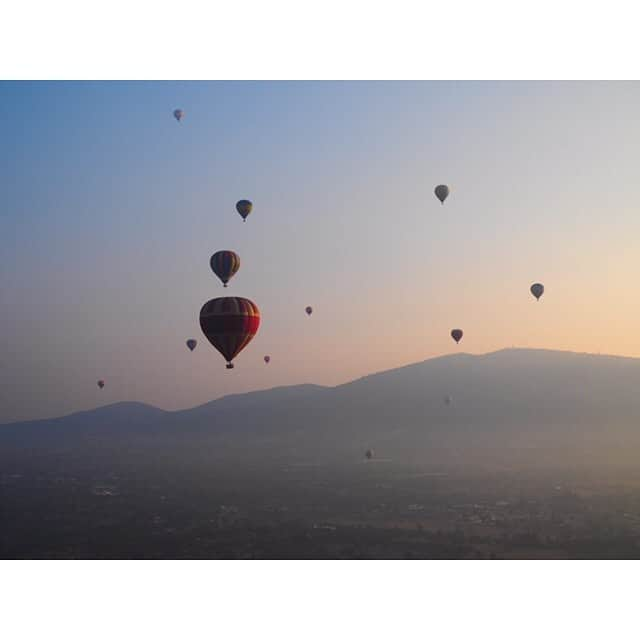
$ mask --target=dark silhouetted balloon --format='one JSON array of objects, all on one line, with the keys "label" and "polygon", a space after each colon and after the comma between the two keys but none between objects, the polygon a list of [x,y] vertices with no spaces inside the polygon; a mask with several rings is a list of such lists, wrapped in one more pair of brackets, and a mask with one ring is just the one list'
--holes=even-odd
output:
[{"label": "dark silhouetted balloon", "polygon": [[190,351],[192,351],[196,348],[197,344],[197,341],[194,339],[188,339],[186,342],[186,344]]},{"label": "dark silhouetted balloon", "polygon": [[228,250],[215,252],[211,257],[210,262],[210,266],[213,271],[223,283],[224,287],[227,287],[227,283],[240,268],[240,258],[235,252]]},{"label": "dark silhouetted balloon", "polygon": [[307,306],[305,309],[305,312],[310,316],[313,312],[313,308],[311,306]]},{"label": "dark silhouetted balloon", "polygon": [[97,384],[100,389],[104,388],[105,384],[104,380],[99,380],[98,379]]},{"label": "dark silhouetted balloon", "polygon": [[181,109],[175,109],[173,113],[175,119],[179,122],[183,119],[185,114],[183,110]]},{"label": "dark silhouetted balloon", "polygon": [[211,344],[220,352],[227,362],[227,369],[233,369],[232,360],[245,348],[257,333],[260,323],[260,313],[258,307],[250,300],[239,297],[224,297],[210,300],[201,309],[199,318],[202,331]]},{"label": "dark silhouetted balloon", "polygon": [[456,341],[454,342],[459,343],[463,336],[463,331],[460,329],[453,329],[451,332],[451,337]]},{"label": "dark silhouetted balloon", "polygon": [[265,363],[269,363],[271,358],[270,357],[269,355],[265,355],[264,357],[264,361]]},{"label": "dark silhouetted balloon", "polygon": [[442,184],[435,187],[434,192],[437,198],[440,200],[441,204],[445,204],[444,203],[450,192],[449,187]]},{"label": "dark silhouetted balloon", "polygon": [[544,286],[540,283],[535,283],[531,285],[530,290],[533,296],[538,300],[540,299],[544,292]]},{"label": "dark silhouetted balloon", "polygon": [[251,213],[253,206],[252,202],[248,200],[241,200],[236,203],[236,208],[238,212],[242,217],[245,222],[247,217]]},{"label": "dark silhouetted balloon", "polygon": [[367,449],[365,453],[365,457],[369,460],[373,458],[374,457],[374,453],[373,449]]}]

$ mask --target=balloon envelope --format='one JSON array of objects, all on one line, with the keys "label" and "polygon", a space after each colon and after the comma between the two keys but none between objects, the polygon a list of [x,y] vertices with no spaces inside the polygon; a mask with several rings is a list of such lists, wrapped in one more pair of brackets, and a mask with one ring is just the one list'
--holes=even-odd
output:
[{"label": "balloon envelope", "polygon": [[463,331],[460,329],[453,329],[451,332],[451,336],[455,341],[457,344],[462,339],[463,335]]},{"label": "balloon envelope", "polygon": [[197,341],[194,339],[188,339],[186,342],[186,344],[190,351],[193,351],[195,348],[197,344]]},{"label": "balloon envelope", "polygon": [[448,395],[446,397],[445,395],[444,401],[446,405],[451,405],[452,401],[452,397]]},{"label": "balloon envelope", "polygon": [[227,362],[227,369],[233,368],[232,360],[245,348],[257,333],[260,323],[260,313],[257,305],[248,299],[237,297],[224,297],[210,300],[202,306],[199,317],[201,329],[208,340],[221,354]]},{"label": "balloon envelope", "polygon": [[264,361],[265,363],[269,363],[271,358],[270,357],[269,355],[265,355],[264,357]]},{"label": "balloon envelope", "polygon": [[177,121],[179,122],[183,119],[184,115],[184,111],[181,109],[175,109],[173,113],[174,116]]},{"label": "balloon envelope", "polygon": [[235,252],[228,250],[215,252],[211,257],[210,262],[210,266],[213,271],[223,283],[224,287],[227,287],[228,282],[240,268],[240,258]]},{"label": "balloon envelope", "polygon": [[104,380],[98,380],[97,383],[98,386],[101,390],[105,385],[105,384]]},{"label": "balloon envelope", "polygon": [[538,301],[544,292],[544,286],[540,283],[535,283],[531,285],[530,290],[533,296],[534,296]]},{"label": "balloon envelope", "polygon": [[247,216],[251,213],[253,205],[251,201],[247,200],[241,200],[236,203],[236,208],[238,212],[242,217],[246,221]]},{"label": "balloon envelope", "polygon": [[311,306],[307,306],[305,309],[305,312],[308,314],[306,315],[311,315],[313,311],[312,307]]},{"label": "balloon envelope", "polygon": [[368,449],[365,453],[365,457],[368,459],[372,459],[374,455],[374,451],[372,449]]},{"label": "balloon envelope", "polygon": [[435,187],[434,192],[437,197],[440,201],[442,205],[448,196],[450,191],[448,186],[442,184]]}]

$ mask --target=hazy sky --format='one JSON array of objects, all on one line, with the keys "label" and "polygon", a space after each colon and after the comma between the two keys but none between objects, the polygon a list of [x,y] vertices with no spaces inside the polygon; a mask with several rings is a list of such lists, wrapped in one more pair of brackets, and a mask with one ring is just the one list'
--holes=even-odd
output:
[{"label": "hazy sky", "polygon": [[[437,83],[433,82],[265,83],[45,83],[0,83],[0,319],[0,422],[58,415],[120,400],[138,400],[169,409],[188,407],[230,393],[294,383],[337,384],[359,376],[457,350],[478,353],[515,345],[640,356],[640,221],[640,83]],[[250,297],[262,311],[261,330],[230,371],[199,330],[198,312],[205,300],[227,294]],[[232,248],[241,256],[242,267],[226,291],[207,265],[212,252]],[[255,202],[252,215],[244,224],[233,206],[242,197]],[[432,194],[435,184],[448,183],[453,191],[443,207]],[[538,304],[528,292],[532,281],[543,282],[547,290]],[[459,348],[448,335],[454,326],[466,331]],[[177,106],[187,113],[180,125],[171,115]],[[183,343],[191,336],[200,341],[192,354]],[[98,377],[107,380],[103,392],[96,387]],[[309,319],[303,309],[310,303],[315,311]]]}]

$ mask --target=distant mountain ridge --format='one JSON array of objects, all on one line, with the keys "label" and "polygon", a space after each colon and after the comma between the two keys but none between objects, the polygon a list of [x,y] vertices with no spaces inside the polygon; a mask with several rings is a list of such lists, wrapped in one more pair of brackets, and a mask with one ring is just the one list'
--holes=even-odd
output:
[{"label": "distant mountain ridge", "polygon": [[122,401],[57,417],[22,421],[0,424],[0,428],[42,422],[51,422],[92,416],[99,413],[109,417],[116,417],[118,413],[127,413],[131,416],[153,415],[166,414],[171,415],[204,413],[209,409],[223,408],[237,408],[242,405],[258,404],[264,401],[273,402],[306,392],[310,394],[321,390],[325,391],[351,389],[366,383],[414,372],[420,374],[423,367],[441,367],[443,371],[452,363],[463,360],[476,361],[480,359],[507,365],[512,357],[526,354],[530,359],[529,365],[547,365],[555,361],[567,365],[570,359],[581,358],[595,359],[600,362],[608,361],[634,363],[640,368],[640,358],[626,356],[608,355],[546,349],[506,348],[485,354],[454,353],[431,358],[392,369],[372,373],[334,387],[311,384],[287,385],[247,392],[230,394],[194,407],[177,411],[164,410],[146,403],[131,401]]},{"label": "distant mountain ridge", "polygon": [[[216,454],[270,456],[338,456],[371,446],[400,456],[468,446],[472,449],[527,446],[544,438],[563,446],[580,444],[615,433],[616,442],[622,446],[631,443],[640,433],[640,359],[538,349],[506,349],[482,355],[456,354],[438,357],[386,371],[378,372],[338,386],[296,385],[227,396],[190,409],[170,412],[140,403],[119,403],[55,419],[3,425],[0,429],[0,443],[41,448],[64,442],[69,446],[86,439],[110,447],[143,446],[145,442],[158,446],[170,440],[174,446],[194,446],[206,441]],[[444,402],[445,395],[453,397],[450,406]]]}]

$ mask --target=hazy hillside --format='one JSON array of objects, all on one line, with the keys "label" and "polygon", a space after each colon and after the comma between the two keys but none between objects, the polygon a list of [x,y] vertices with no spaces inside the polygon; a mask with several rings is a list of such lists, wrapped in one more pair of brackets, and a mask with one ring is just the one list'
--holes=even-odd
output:
[{"label": "hazy hillside", "polygon": [[[634,456],[640,441],[640,359],[539,350],[510,349],[479,356],[464,354],[450,355],[369,376],[334,388],[304,385],[231,396],[185,411],[167,412],[137,403],[122,403],[51,420],[0,426],[0,446],[30,451],[34,456],[52,450],[90,456],[161,451],[162,455],[233,462],[253,459],[298,462],[357,459],[368,446],[374,448],[379,459],[469,462],[490,460],[510,462],[549,455],[570,460],[616,455]],[[453,398],[449,406],[443,400],[448,394]]]}]

